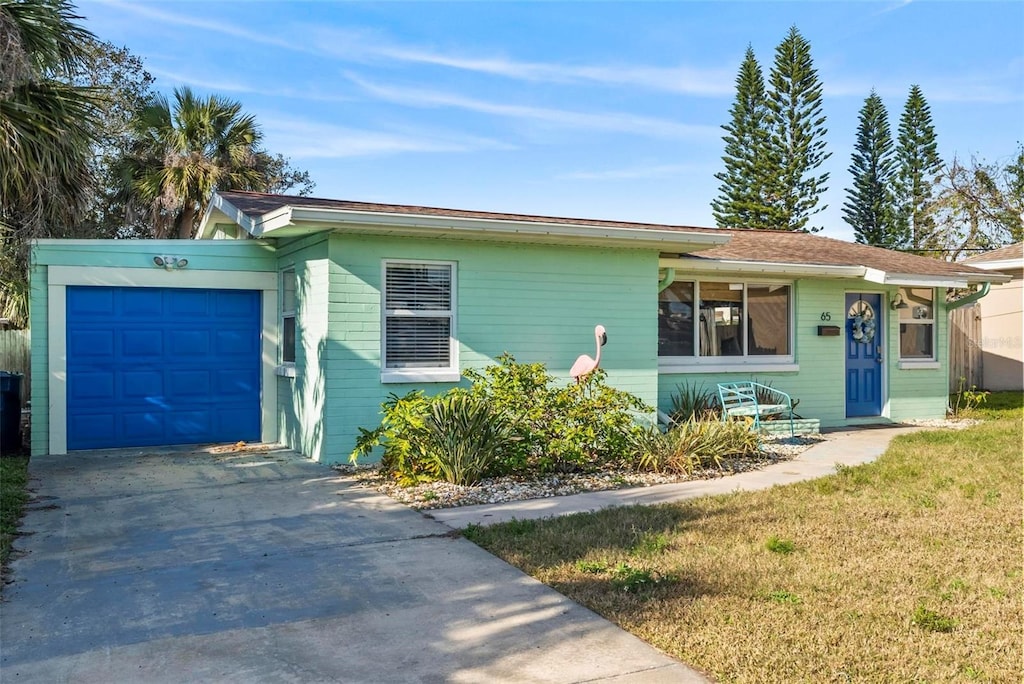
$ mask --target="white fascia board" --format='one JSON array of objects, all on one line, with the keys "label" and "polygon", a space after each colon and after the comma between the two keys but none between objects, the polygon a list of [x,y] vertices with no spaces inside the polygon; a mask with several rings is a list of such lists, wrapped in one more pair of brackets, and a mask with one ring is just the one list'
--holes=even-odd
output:
[{"label": "white fascia board", "polygon": [[1000,283],[1009,280],[1010,276],[993,273],[979,274],[959,273],[941,276],[929,275],[890,273],[876,269],[869,269],[864,279],[878,284],[912,287],[929,287],[966,288],[973,284],[984,282],[993,282]]},{"label": "white fascia board", "polygon": [[984,270],[1001,270],[1005,269],[1010,270],[1024,268],[1024,260],[1020,259],[1010,259],[1004,260],[975,263],[968,263],[971,267]]},{"label": "white fascia board", "polygon": [[686,272],[705,273],[773,274],[781,276],[811,276],[837,278],[862,278],[865,274],[865,268],[861,266],[843,266],[808,264],[797,264],[713,259],[660,258],[658,267],[675,269]]},{"label": "white fascia board", "polygon": [[258,220],[255,220],[250,231],[254,237],[261,237],[267,233],[293,224],[295,209],[289,206],[284,206],[260,216]]},{"label": "white fascia board", "polygon": [[339,228],[351,227],[357,232],[388,232],[405,231],[416,233],[500,237],[541,237],[588,240],[596,242],[619,242],[656,245],[661,249],[701,249],[723,244],[732,239],[728,234],[632,228],[605,227],[582,224],[569,224],[475,218],[418,215],[295,207],[290,209],[290,217],[278,216],[270,219],[263,217],[260,223],[264,235],[275,229],[301,222],[318,224],[333,223]]},{"label": "white fascia board", "polygon": [[219,212],[251,234],[256,237],[254,221],[241,211],[235,207],[218,193],[214,192],[203,216],[195,239],[207,239],[214,229],[217,222],[214,216],[214,212]]}]

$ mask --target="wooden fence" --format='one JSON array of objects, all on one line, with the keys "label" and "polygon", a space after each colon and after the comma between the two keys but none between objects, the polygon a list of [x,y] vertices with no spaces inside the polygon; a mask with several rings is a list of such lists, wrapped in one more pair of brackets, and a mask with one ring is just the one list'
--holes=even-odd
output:
[{"label": "wooden fence", "polygon": [[963,389],[983,386],[983,362],[981,346],[982,333],[980,303],[949,311],[949,389],[951,393],[959,391],[963,381]]},{"label": "wooden fence", "polygon": [[30,401],[31,397],[30,381],[31,377],[30,348],[31,339],[29,330],[0,330],[0,371],[5,371],[22,374],[21,389],[22,408]]}]

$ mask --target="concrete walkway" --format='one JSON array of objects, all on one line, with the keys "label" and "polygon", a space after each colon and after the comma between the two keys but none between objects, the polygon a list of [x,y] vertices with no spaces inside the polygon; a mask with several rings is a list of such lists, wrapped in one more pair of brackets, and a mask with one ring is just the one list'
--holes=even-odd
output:
[{"label": "concrete walkway", "polygon": [[827,440],[808,449],[795,459],[771,465],[764,469],[713,479],[626,489],[591,492],[559,497],[460,507],[430,511],[430,516],[454,529],[461,529],[471,524],[486,525],[517,519],[534,519],[594,511],[615,506],[668,503],[709,495],[758,490],[815,478],[834,473],[837,464],[852,466],[872,461],[884,452],[894,437],[923,429],[918,427],[873,427],[827,433]]},{"label": "concrete walkway", "polygon": [[190,451],[121,451],[32,458],[30,487],[34,491],[0,607],[0,679],[4,682],[423,682],[613,682],[630,684],[704,682],[706,678],[454,534],[449,528],[288,451],[217,453]]}]

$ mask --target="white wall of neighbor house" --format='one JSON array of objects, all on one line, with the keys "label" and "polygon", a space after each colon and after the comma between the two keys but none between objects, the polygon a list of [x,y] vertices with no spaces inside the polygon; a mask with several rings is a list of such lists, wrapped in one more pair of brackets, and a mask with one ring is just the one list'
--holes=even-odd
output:
[{"label": "white wall of neighbor house", "polygon": [[981,343],[983,370],[983,387],[988,390],[1024,390],[1024,310],[1024,268],[1002,271],[1013,278],[1009,282],[992,286],[989,294],[978,302],[981,311],[982,337]]}]

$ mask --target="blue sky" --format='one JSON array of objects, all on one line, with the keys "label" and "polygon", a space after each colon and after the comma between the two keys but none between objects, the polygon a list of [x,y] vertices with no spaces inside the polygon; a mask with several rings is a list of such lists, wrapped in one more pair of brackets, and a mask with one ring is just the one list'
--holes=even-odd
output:
[{"label": "blue sky", "polygon": [[829,236],[853,240],[842,216],[858,113],[872,87],[883,97],[894,134],[910,85],[920,85],[931,107],[941,156],[1006,161],[1024,138],[1024,2],[506,2],[502,3],[82,1],[77,6],[90,31],[139,55],[163,92],[182,85],[235,98],[262,123],[267,149],[285,154],[317,180],[315,195],[332,198],[538,214],[710,226],[723,145],[720,126],[728,121],[736,74],[748,43],[752,46],[767,78],[776,46],[794,24],[808,41],[823,85],[831,179],[822,203],[830,206],[811,220]]}]

